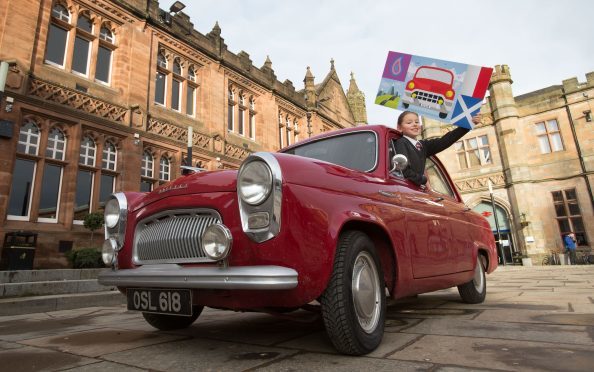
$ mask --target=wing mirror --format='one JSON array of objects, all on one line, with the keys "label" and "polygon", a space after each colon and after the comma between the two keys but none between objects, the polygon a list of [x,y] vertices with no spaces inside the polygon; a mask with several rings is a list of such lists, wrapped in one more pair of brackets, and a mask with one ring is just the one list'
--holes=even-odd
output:
[{"label": "wing mirror", "polygon": [[394,172],[395,171],[400,173],[406,168],[408,164],[408,160],[406,156],[402,154],[396,154],[392,159],[392,168],[390,172]]}]

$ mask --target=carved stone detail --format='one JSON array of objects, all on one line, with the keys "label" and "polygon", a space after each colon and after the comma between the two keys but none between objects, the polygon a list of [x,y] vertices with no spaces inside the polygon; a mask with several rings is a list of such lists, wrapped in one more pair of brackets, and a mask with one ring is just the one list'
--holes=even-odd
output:
[{"label": "carved stone detail", "polygon": [[245,159],[246,157],[250,155],[251,152],[248,150],[232,144],[226,143],[225,146],[225,155],[241,160]]},{"label": "carved stone detail", "polygon": [[307,113],[296,106],[284,100],[277,97],[276,98],[276,104],[283,110],[299,118],[303,118],[306,114]]},{"label": "carved stone detail", "polygon": [[155,36],[160,40],[167,46],[176,48],[185,53],[187,57],[190,57],[201,62],[204,65],[211,65],[212,61],[202,54],[195,51],[195,49],[191,48],[186,45],[181,43],[177,40],[169,36],[159,32],[155,30]]},{"label": "carved stone detail", "polygon": [[251,81],[245,77],[235,73],[229,69],[225,68],[224,70],[226,75],[228,76],[232,84],[234,83],[238,86],[243,86],[247,90],[251,90],[257,93],[253,96],[263,95],[268,92],[257,84]]},{"label": "carved stone detail", "polygon": [[460,191],[469,191],[479,189],[488,188],[488,181],[491,180],[493,186],[501,186],[505,185],[504,177],[502,173],[491,175],[456,181],[456,185]]},{"label": "carved stone detail", "polygon": [[78,91],[67,88],[37,79],[31,78],[28,94],[53,102],[68,106],[78,110],[117,122],[124,122],[128,110],[124,107],[109,103]]},{"label": "carved stone detail", "polygon": [[[188,133],[187,129],[152,117],[148,119],[147,131],[161,136],[187,143]],[[194,132],[193,144],[198,147],[205,149],[209,149],[212,138],[203,134]]]}]

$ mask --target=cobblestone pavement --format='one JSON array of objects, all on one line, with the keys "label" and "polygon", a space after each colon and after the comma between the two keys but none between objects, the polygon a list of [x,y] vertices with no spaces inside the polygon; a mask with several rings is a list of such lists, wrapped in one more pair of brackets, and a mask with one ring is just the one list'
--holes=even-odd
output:
[{"label": "cobblestone pavement", "polygon": [[285,316],[253,313],[239,313],[206,309],[195,324],[186,330],[171,332],[156,331],[146,324],[139,313],[128,312],[124,307],[97,307],[55,312],[0,317],[0,369],[7,371],[69,370],[76,371],[189,371],[193,370],[208,371],[352,371],[400,371],[419,370],[442,371],[488,370],[545,371],[594,371],[594,265],[588,266],[518,267],[502,267],[488,277],[488,294],[485,303],[477,305],[462,304],[455,289],[440,291],[397,302],[390,303],[384,340],[378,349],[365,357],[348,357],[337,354],[326,337],[319,314],[302,310]]}]

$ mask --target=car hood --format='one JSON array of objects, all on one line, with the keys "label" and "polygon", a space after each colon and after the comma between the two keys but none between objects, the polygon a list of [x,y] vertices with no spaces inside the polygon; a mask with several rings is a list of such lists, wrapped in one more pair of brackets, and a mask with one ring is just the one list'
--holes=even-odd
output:
[{"label": "car hood", "polygon": [[147,205],[168,197],[181,195],[220,192],[236,192],[237,170],[224,170],[222,171],[203,172],[182,176],[171,182],[163,185],[148,193],[141,197],[135,205],[131,206],[133,210],[137,210]]}]

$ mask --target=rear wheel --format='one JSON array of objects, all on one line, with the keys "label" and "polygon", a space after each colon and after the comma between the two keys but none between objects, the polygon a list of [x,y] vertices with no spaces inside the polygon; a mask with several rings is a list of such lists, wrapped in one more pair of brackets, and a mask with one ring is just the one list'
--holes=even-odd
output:
[{"label": "rear wheel", "polygon": [[174,315],[156,314],[144,312],[142,314],[146,321],[152,326],[160,330],[170,330],[181,329],[189,327],[199,316],[203,310],[203,306],[193,306],[191,316],[180,316]]},{"label": "rear wheel", "polygon": [[341,235],[336,254],[333,273],[327,288],[320,299],[322,314],[326,330],[335,348],[341,353],[351,355],[362,355],[373,351],[381,342],[384,330],[386,307],[384,279],[380,262],[371,239],[365,234],[359,231],[348,231]]},{"label": "rear wheel", "polygon": [[479,254],[477,260],[475,271],[473,278],[468,282],[458,286],[458,290],[461,297],[464,302],[472,304],[481,303],[483,302],[486,296],[486,277],[485,272],[482,261]]}]

